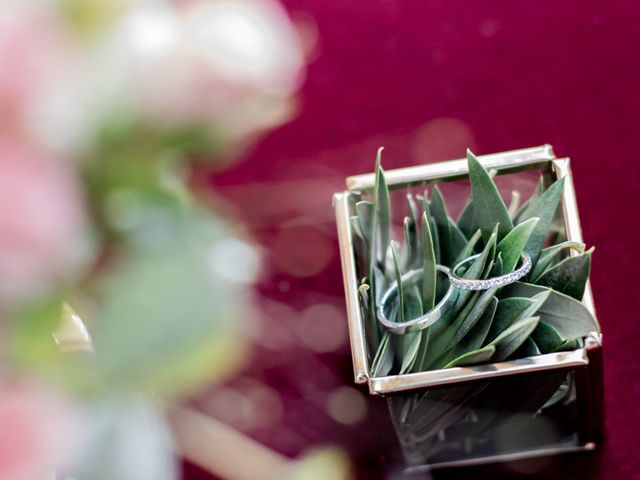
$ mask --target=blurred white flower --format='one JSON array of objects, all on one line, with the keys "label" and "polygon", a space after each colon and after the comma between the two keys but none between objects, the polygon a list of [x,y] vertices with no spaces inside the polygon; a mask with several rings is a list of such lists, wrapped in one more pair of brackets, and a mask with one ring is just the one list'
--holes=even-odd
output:
[{"label": "blurred white flower", "polygon": [[204,127],[224,140],[235,140],[275,125],[284,120],[290,107],[290,97],[299,85],[303,68],[303,58],[299,40],[290,21],[280,6],[273,1],[229,0],[193,0],[174,5],[165,2],[150,0],[139,2],[128,11],[106,41],[96,71],[97,90],[104,110],[112,114],[115,109],[120,117],[129,115],[161,128]]}]

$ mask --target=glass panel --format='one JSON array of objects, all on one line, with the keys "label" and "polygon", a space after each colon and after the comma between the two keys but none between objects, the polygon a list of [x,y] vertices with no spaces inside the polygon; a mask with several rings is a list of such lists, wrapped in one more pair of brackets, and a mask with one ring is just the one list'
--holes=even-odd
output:
[{"label": "glass panel", "polygon": [[389,410],[406,466],[413,467],[455,461],[466,460],[545,449],[565,448],[579,446],[579,429],[575,382],[575,372],[561,370],[496,378],[489,381],[475,382],[386,397]]}]

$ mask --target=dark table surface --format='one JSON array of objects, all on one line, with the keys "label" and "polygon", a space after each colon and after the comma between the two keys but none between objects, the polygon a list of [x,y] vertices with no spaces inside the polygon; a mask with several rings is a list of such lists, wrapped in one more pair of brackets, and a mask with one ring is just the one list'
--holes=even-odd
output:
[{"label": "dark table surface", "polygon": [[[242,393],[256,385],[268,386],[267,404],[272,416],[252,425],[230,411],[210,410],[215,415],[277,451],[293,457],[318,443],[341,445],[353,454],[358,478],[385,478],[375,463],[380,446],[366,414],[344,419],[327,407],[333,400],[360,408],[364,397],[352,390],[352,371],[346,331],[341,275],[330,196],[343,188],[345,175],[371,171],[376,147],[385,145],[385,167],[390,168],[461,157],[468,146],[480,154],[551,143],[558,155],[571,157],[585,241],[596,246],[591,278],[598,315],[604,332],[606,397],[606,443],[595,455],[557,458],[536,476],[543,478],[640,479],[640,392],[636,302],[640,297],[636,257],[640,163],[638,152],[640,104],[640,8],[636,2],[583,0],[526,2],[496,1],[371,0],[367,1],[286,0],[286,8],[316,42],[295,119],[260,142],[241,163],[206,179],[262,246],[265,265],[258,285],[260,318],[249,365],[226,387]],[[187,479],[210,478],[187,465]],[[484,471],[450,473],[455,478],[468,478]]]}]

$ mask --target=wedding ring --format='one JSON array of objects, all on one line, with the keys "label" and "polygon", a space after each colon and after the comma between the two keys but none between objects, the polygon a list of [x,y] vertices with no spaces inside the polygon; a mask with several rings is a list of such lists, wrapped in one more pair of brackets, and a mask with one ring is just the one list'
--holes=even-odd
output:
[{"label": "wedding ring", "polygon": [[456,273],[462,266],[478,258],[481,254],[475,254],[460,262],[448,272],[450,283],[453,287],[466,290],[486,290],[496,286],[504,286],[515,282],[526,275],[531,269],[532,265],[531,258],[526,254],[522,254],[522,265],[516,270],[507,274],[486,279],[468,279],[460,277]]},{"label": "wedding ring", "polygon": [[[389,320],[385,311],[385,306],[390,299],[397,294],[398,288],[398,284],[396,280],[384,294],[377,308],[377,316],[378,320],[386,329],[395,334],[403,334],[422,330],[427,328],[442,318],[448,307],[456,301],[457,294],[451,283],[443,297],[433,309],[419,317],[405,322],[393,322]],[[412,270],[402,275],[401,280],[403,284],[408,283],[416,279],[421,277],[424,269],[420,269]],[[437,270],[448,275],[450,272],[448,267],[440,265],[436,265]]]}]

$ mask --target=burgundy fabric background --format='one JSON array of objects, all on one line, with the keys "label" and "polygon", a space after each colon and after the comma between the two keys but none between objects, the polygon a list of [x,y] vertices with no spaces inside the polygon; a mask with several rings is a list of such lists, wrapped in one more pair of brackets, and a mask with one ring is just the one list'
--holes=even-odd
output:
[{"label": "burgundy fabric background", "polygon": [[[384,166],[391,168],[464,156],[467,145],[480,154],[552,143],[558,156],[571,156],[585,240],[596,247],[591,278],[597,309],[604,333],[607,437],[603,450],[594,455],[559,458],[539,478],[597,478],[614,480],[640,478],[640,363],[638,359],[638,274],[637,223],[640,213],[638,198],[640,167],[638,152],[640,101],[640,8],[635,1],[520,1],[372,0],[368,1],[288,0],[284,2],[294,18],[317,29],[317,44],[301,94],[297,118],[263,140],[242,163],[209,178],[215,191],[230,202],[264,248],[265,267],[259,287],[264,302],[280,301],[299,311],[322,298],[343,314],[342,283],[330,198],[332,192],[343,189],[343,176],[372,170],[376,147],[386,145]],[[256,340],[251,362],[240,375],[269,384],[282,395],[283,412],[277,424],[246,433],[292,458],[318,442],[342,445],[353,454],[358,478],[386,478],[375,462],[378,445],[367,421],[346,427],[328,418],[320,407],[329,390],[340,384],[353,385],[348,343],[330,353],[319,354],[288,343],[281,348]],[[296,326],[266,314],[264,336]],[[210,478],[193,466],[186,466],[188,480]],[[344,336],[344,315],[328,327]],[[447,475],[457,478],[472,478],[481,470]]]}]

